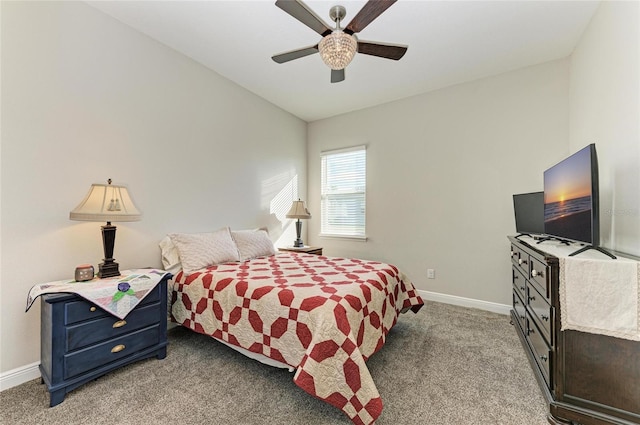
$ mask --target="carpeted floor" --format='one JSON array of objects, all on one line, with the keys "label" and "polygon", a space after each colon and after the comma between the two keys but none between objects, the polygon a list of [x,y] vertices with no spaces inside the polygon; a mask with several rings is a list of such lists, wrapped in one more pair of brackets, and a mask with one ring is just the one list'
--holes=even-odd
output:
[{"label": "carpeted floor", "polygon": [[[179,327],[170,330],[168,356],[163,360],[149,359],[127,366],[80,387],[67,395],[64,402],[53,408],[48,407],[49,395],[38,378],[0,393],[0,424],[192,424],[347,425],[351,423],[340,411],[308,395],[292,382],[292,373],[251,360],[209,338]],[[367,362],[384,404],[384,410],[376,425],[446,424],[547,425],[545,403],[517,336],[507,316],[439,303],[428,302],[418,314],[405,313],[389,335],[386,345]]]}]

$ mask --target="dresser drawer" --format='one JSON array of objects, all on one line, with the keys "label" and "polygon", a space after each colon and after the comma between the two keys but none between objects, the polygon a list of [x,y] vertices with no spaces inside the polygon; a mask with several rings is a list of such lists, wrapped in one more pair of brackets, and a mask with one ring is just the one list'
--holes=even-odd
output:
[{"label": "dresser drawer", "polygon": [[533,285],[529,284],[527,287],[528,291],[528,302],[529,310],[545,338],[548,343],[552,346],[552,333],[551,324],[553,320],[553,309],[546,300],[536,289]]},{"label": "dresser drawer", "polygon": [[526,311],[524,303],[515,289],[512,294],[513,300],[513,308],[518,321],[519,326],[522,330],[526,329]]},{"label": "dresser drawer", "polygon": [[[79,300],[66,303],[65,306],[65,326],[86,320],[99,318],[102,317],[110,317],[109,313],[106,312],[96,305],[85,300]],[[160,285],[158,285],[140,302],[139,306],[160,301]]]},{"label": "dresser drawer", "polygon": [[548,300],[550,300],[550,288],[548,276],[548,267],[543,263],[532,257],[530,259],[530,270],[528,274],[530,281],[534,283],[538,287],[538,291]]},{"label": "dresser drawer", "polygon": [[517,246],[513,245],[511,247],[511,257],[512,261],[517,267],[525,276],[529,276],[529,257],[528,253],[520,249]]},{"label": "dresser drawer", "polygon": [[141,350],[158,344],[161,339],[161,333],[159,324],[154,325],[96,345],[64,355],[64,379],[68,379],[88,371],[98,366],[102,366],[114,361],[131,355]]},{"label": "dresser drawer", "polygon": [[515,265],[512,265],[512,283],[514,288],[518,293],[521,299],[526,300],[526,279],[522,273],[517,269]]},{"label": "dresser drawer", "polygon": [[67,327],[66,332],[66,351],[68,352],[105,340],[137,330],[158,322],[162,317],[161,312],[160,303],[156,303],[136,308],[122,320],[110,315],[94,320],[83,322]]},{"label": "dresser drawer", "polygon": [[535,360],[543,375],[548,387],[552,389],[552,384],[550,381],[550,365],[551,351],[537,326],[527,312],[527,338],[531,346]]}]

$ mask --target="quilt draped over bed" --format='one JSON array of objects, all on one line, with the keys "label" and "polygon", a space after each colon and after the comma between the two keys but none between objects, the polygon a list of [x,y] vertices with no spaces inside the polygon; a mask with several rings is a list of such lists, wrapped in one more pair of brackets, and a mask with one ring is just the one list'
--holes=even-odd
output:
[{"label": "quilt draped over bed", "polygon": [[379,262],[296,253],[282,253],[272,256],[243,262],[217,265],[187,275],[181,272],[176,276],[172,298],[172,318],[183,326],[297,368],[293,380],[304,391],[340,409],[356,424],[372,424],[382,412],[382,401],[364,361],[381,348],[390,329],[396,324],[399,314],[410,309],[416,312],[424,305],[413,285],[395,266]]}]

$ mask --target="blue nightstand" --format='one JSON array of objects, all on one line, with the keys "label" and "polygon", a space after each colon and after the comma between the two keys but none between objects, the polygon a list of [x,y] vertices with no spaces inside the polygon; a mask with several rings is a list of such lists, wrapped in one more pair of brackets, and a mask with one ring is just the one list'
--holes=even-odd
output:
[{"label": "blue nightstand", "polygon": [[127,364],[154,356],[160,359],[166,358],[167,334],[167,281],[172,275],[168,275],[122,321],[82,298],[72,294],[44,294],[41,299],[41,361],[40,368],[42,379],[50,393],[50,406],[54,406],[62,402],[67,393],[87,382]]}]

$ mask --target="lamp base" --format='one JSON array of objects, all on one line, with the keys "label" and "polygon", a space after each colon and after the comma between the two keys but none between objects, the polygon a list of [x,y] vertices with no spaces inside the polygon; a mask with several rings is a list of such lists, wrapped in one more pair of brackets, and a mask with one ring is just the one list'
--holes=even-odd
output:
[{"label": "lamp base", "polygon": [[105,261],[106,262],[99,264],[99,268],[98,277],[102,279],[103,278],[107,278],[111,277],[120,276],[119,267],[118,263],[111,261]]},{"label": "lamp base", "polygon": [[301,235],[302,223],[300,219],[298,219],[296,223],[296,239],[294,242],[294,247],[303,247],[304,245],[303,240],[302,242]]},{"label": "lamp base", "polygon": [[102,231],[104,254],[103,263],[99,264],[98,278],[107,278],[116,276],[120,276],[119,265],[114,261],[113,256],[114,247],[116,230],[116,226],[111,225],[108,221],[106,225],[101,227]]}]

